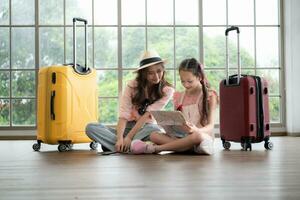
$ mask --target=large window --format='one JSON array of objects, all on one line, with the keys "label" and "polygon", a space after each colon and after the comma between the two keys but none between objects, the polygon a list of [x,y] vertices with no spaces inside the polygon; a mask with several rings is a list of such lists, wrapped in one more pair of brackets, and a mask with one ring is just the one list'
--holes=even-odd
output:
[{"label": "large window", "polygon": [[[256,74],[264,77],[269,81],[270,93],[270,111],[272,124],[281,125],[283,109],[282,104],[281,77],[282,73],[280,44],[281,39],[280,14],[280,0],[274,0],[108,0],[1,0],[0,11],[0,128],[30,127],[34,128],[36,124],[36,100],[37,73],[39,68],[59,63],[72,63],[72,17],[80,17],[88,19],[89,25],[89,59],[89,65],[97,68],[99,93],[99,119],[102,123],[115,124],[118,117],[119,97],[126,82],[134,77],[133,70],[137,66],[141,52],[146,49],[156,49],[162,57],[168,59],[167,70],[167,79],[175,85],[176,89],[182,89],[176,69],[181,60],[187,57],[195,57],[205,64],[207,74],[213,88],[218,91],[220,80],[225,79],[225,39],[224,30],[231,25],[236,25],[240,27],[242,74]],[[236,35],[231,33],[229,37],[230,67],[230,73],[236,73]],[[79,27],[78,32],[78,62],[83,64],[83,40],[84,36],[83,27]],[[172,109],[171,102],[166,109]]]}]

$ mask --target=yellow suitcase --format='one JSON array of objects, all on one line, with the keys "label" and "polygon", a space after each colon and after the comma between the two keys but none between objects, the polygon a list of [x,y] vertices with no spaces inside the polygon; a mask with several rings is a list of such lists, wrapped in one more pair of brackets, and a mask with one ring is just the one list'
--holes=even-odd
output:
[{"label": "yellow suitcase", "polygon": [[[61,65],[45,67],[40,69],[38,76],[37,131],[37,142],[33,146],[34,151],[40,151],[41,143],[52,144],[59,144],[57,149],[61,152],[66,151],[71,149],[73,144],[78,143],[90,143],[90,147],[93,149],[97,149],[97,143],[90,140],[85,133],[85,126],[89,123],[98,121],[98,103],[97,80],[97,75],[96,70],[87,67],[87,59],[84,67],[76,64],[76,34],[74,34],[73,43],[73,55],[74,63],[69,65]],[[87,21],[79,18],[73,18],[73,30],[76,31],[76,21],[83,21],[85,24],[85,28],[87,25]],[[87,45],[86,47],[86,59],[87,57]]]}]

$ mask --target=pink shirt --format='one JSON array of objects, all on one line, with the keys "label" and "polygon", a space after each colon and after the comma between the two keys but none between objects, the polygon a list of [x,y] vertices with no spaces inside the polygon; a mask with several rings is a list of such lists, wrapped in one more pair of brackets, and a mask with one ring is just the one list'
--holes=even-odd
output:
[{"label": "pink shirt", "polygon": [[[184,93],[186,92],[175,92],[173,98],[174,106],[174,110],[176,110],[179,108],[177,107],[187,106],[185,107],[190,106],[197,103],[197,99],[198,101],[198,109],[193,110],[193,112],[197,112],[199,113],[194,113],[192,114],[197,114],[197,116],[201,116],[202,112],[202,105],[203,99],[202,94],[203,96],[202,90],[201,93],[198,95],[188,95]],[[213,95],[214,96],[218,97],[217,92],[214,90],[210,89],[209,88],[208,93],[207,102],[208,100],[209,102]],[[199,122],[197,123],[193,123],[198,127],[202,127],[199,120]],[[186,116],[187,120],[189,117],[190,116]]]},{"label": "pink shirt", "polygon": [[[132,80],[128,82],[121,98],[120,106],[119,111],[119,118],[123,118],[127,120],[128,121],[136,121],[142,116],[140,115],[139,115],[138,111],[132,103],[132,99],[136,91],[135,88],[137,84],[136,80]],[[169,101],[173,95],[175,89],[169,86],[164,86],[163,91],[165,95],[160,99],[156,101],[152,104],[148,106],[147,111],[158,110],[160,110],[164,108]],[[146,123],[155,123],[155,120],[151,119]]]}]

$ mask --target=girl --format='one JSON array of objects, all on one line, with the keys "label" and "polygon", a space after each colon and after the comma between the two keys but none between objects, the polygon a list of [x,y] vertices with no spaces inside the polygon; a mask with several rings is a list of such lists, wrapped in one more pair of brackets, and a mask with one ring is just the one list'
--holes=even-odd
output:
[{"label": "girl", "polygon": [[86,128],[86,134],[93,140],[101,144],[104,151],[128,152],[129,150],[132,139],[147,140],[151,132],[161,132],[160,128],[154,121],[148,111],[163,109],[173,95],[174,90],[164,77],[165,73],[164,66],[165,60],[162,60],[158,54],[154,51],[146,51],[143,55],[138,68],[133,72],[137,72],[137,77],[133,80],[129,81],[121,98],[119,113],[119,118],[116,130],[97,123],[88,124]]},{"label": "girl", "polygon": [[192,151],[199,154],[204,154],[211,155],[213,152],[213,145],[214,137],[213,130],[214,126],[215,112],[218,102],[217,93],[213,90],[209,89],[209,85],[203,70],[203,65],[198,62],[195,58],[191,58],[182,61],[179,67],[179,73],[182,85],[184,86],[185,90],[184,92],[175,92],[173,99],[175,109],[181,111],[188,122],[182,126],[166,126],[164,127],[166,134],[155,132],[150,135],[150,139],[154,144],[145,143],[139,140],[133,141],[131,145],[131,151],[136,154],[149,153],[158,153],[162,151],[175,151],[179,152],[188,151]]}]

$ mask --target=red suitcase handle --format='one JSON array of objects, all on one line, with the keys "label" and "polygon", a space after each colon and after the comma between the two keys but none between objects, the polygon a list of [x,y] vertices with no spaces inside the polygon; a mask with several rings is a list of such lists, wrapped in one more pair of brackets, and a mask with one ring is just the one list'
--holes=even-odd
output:
[{"label": "red suitcase handle", "polygon": [[239,36],[240,32],[239,28],[235,26],[231,26],[231,27],[226,29],[225,33],[226,39],[226,85],[229,85],[229,62],[228,39],[228,33],[231,31],[236,30],[237,32],[237,51],[238,57],[237,55],[238,61],[238,69],[237,84],[236,82],[237,86],[240,82],[241,73],[240,58],[240,51]]},{"label": "red suitcase handle", "polygon": [[236,30],[238,34],[240,33],[239,28],[235,26],[231,26],[231,27],[226,29],[225,34],[226,37],[230,31]]}]

